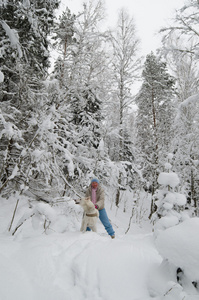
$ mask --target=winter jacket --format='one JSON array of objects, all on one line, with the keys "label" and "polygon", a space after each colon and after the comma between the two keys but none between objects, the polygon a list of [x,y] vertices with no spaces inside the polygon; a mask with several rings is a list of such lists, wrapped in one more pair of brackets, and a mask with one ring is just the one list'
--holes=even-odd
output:
[{"label": "winter jacket", "polygon": [[[97,205],[99,210],[103,209],[104,207],[104,202],[105,198],[104,194],[104,190],[99,184],[96,192],[96,205]],[[91,202],[92,200],[92,196],[91,185],[90,185],[87,190],[86,193],[86,197],[91,197]]]}]

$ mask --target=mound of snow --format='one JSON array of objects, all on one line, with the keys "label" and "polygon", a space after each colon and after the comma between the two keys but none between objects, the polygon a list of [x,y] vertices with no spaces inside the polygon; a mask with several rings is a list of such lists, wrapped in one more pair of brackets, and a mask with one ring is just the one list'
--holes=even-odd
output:
[{"label": "mound of snow", "polygon": [[159,234],[156,240],[156,245],[159,252],[164,258],[168,259],[169,262],[173,263],[176,267],[180,267],[191,281],[199,281],[199,241],[198,237],[199,227],[199,218],[191,218],[193,219],[188,219],[176,226],[170,228],[164,231]]}]

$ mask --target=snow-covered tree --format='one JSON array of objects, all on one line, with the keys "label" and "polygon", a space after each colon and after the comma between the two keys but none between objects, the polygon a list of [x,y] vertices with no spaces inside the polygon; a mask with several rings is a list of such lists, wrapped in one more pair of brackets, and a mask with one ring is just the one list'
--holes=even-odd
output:
[{"label": "snow-covered tree", "polygon": [[[161,32],[164,33],[163,40],[164,44],[166,42],[165,41],[170,39],[173,35],[178,36],[178,40],[182,40],[182,44],[178,42],[175,46],[173,44],[173,50],[187,53],[191,53],[198,61],[199,50],[198,45],[199,47],[199,29],[198,25],[199,11],[199,4],[197,0],[188,0],[182,7],[182,8],[176,11],[176,15],[174,19],[174,24],[161,29]],[[187,44],[189,45],[187,48]]]},{"label": "snow-covered tree", "polygon": [[165,163],[165,171],[160,173],[158,177],[158,182],[160,186],[156,191],[153,197],[154,203],[157,207],[156,211],[153,216],[153,221],[155,224],[156,235],[160,230],[164,230],[172,226],[179,224],[179,222],[183,220],[183,212],[185,208],[186,202],[186,195],[179,193],[176,189],[180,182],[178,175],[172,171],[172,165],[171,163],[173,158],[173,154],[169,154],[167,163]]},{"label": "snow-covered tree", "polygon": [[140,152],[138,160],[142,168],[143,174],[147,185],[149,185],[153,194],[157,186],[157,178],[160,171],[162,158],[164,160],[164,154],[168,152],[172,135],[171,127],[173,120],[173,115],[174,109],[172,100],[174,96],[174,79],[169,74],[166,67],[166,63],[162,61],[152,53],[147,56],[142,76],[143,76],[143,83],[139,92],[136,98],[136,102],[138,107],[137,116],[137,146]]},{"label": "snow-covered tree", "polygon": [[191,210],[194,206],[195,214],[198,215],[198,145],[198,80],[199,76],[198,72],[199,44],[199,29],[198,25],[199,13],[199,2],[195,0],[189,0],[184,4],[182,8],[177,11],[175,16],[173,25],[162,29],[163,39],[164,53],[166,53],[166,60],[171,59],[172,69],[176,77],[177,89],[177,95],[179,103],[178,111],[174,126],[175,137],[172,142],[175,155],[175,169],[178,173],[182,182],[185,187]]},{"label": "snow-covered tree", "polygon": [[87,184],[88,179],[94,172],[96,176],[102,177],[103,170],[103,164],[98,164],[99,153],[98,148],[102,140],[103,134],[103,128],[102,124],[103,116],[103,104],[107,96],[108,79],[106,66],[107,56],[105,52],[105,34],[99,31],[98,25],[103,16],[103,8],[102,1],[89,1],[83,5],[83,11],[79,13],[76,17],[68,10],[64,13],[60,19],[60,24],[56,30],[56,36],[61,54],[55,65],[54,76],[59,80],[60,86],[59,97],[56,97],[60,106],[67,108],[68,124],[68,130],[70,133],[70,142],[74,145],[73,152],[75,171],[75,175],[73,179],[73,183],[78,182],[77,187],[82,177],[82,186]]},{"label": "snow-covered tree", "polygon": [[76,41],[74,37],[75,31],[75,24],[76,16],[67,8],[62,14],[59,18],[59,22],[56,25],[55,34],[52,38],[56,40],[54,44],[57,50],[60,55],[57,60],[55,64],[55,70],[56,76],[59,80],[60,87],[61,87],[66,83],[66,89],[69,82],[68,82],[71,75],[71,71],[72,71],[70,67],[71,61],[73,58],[73,44],[76,44]]},{"label": "snow-covered tree", "polygon": [[16,106],[21,105],[21,97],[30,90],[38,90],[40,84],[38,79],[42,79],[45,75],[49,66],[48,36],[53,25],[54,20],[54,11],[58,6],[59,1],[44,0],[40,1],[23,1],[23,2],[11,0],[0,3],[1,18],[0,25],[0,35],[1,41],[0,46],[1,56],[1,60],[0,60],[5,79],[4,78],[2,100],[6,101],[11,99]]},{"label": "snow-covered tree", "polygon": [[172,142],[172,150],[175,154],[175,161],[174,166],[176,171],[179,175],[182,183],[185,188],[190,208],[194,208],[194,214],[198,217],[198,199],[199,191],[198,187],[199,179],[199,158],[198,154],[199,148],[199,112],[199,95],[197,94],[190,97],[181,103],[178,108],[178,112],[175,121],[174,125],[175,137]]},{"label": "snow-covered tree", "polygon": [[[140,58],[137,57],[138,53],[139,41],[136,35],[136,30],[133,18],[132,19],[124,9],[120,11],[118,18],[117,29],[111,33],[110,39],[112,46],[113,59],[112,60],[113,82],[113,94],[112,98],[113,106],[116,106],[116,110],[114,114],[112,114],[113,122],[118,136],[113,136],[114,140],[117,145],[117,155],[114,155],[113,160],[121,162],[127,160],[132,163],[133,158],[131,144],[127,142],[128,138],[127,137],[128,134],[125,127],[125,120],[128,119],[129,108],[133,101],[133,97],[131,89],[135,81],[138,77],[140,68]],[[126,175],[119,171],[118,184],[118,189],[116,197],[116,205],[118,206],[120,199],[120,190],[125,183],[126,185]],[[129,167],[124,165],[124,169]]]},{"label": "snow-covered tree", "polygon": [[198,91],[198,71],[199,45],[199,29],[198,25],[199,13],[199,4],[197,0],[188,0],[182,7],[182,8],[176,11],[176,14],[173,19],[173,24],[161,29],[160,31],[163,35],[162,39],[163,49],[168,65],[174,73],[175,78],[176,76],[177,90],[177,94],[180,101],[183,101],[192,95],[196,94]]},{"label": "snow-covered tree", "polygon": [[[49,64],[48,40],[48,36],[53,25],[54,11],[58,6],[58,1],[25,1],[21,2],[12,0],[1,2],[0,7],[2,18],[0,22],[0,32],[1,40],[0,44],[1,58],[1,71],[4,77],[1,83],[1,120],[0,124],[1,130],[1,137],[0,141],[1,149],[1,183],[0,190],[7,188],[21,189],[22,185],[28,182],[35,167],[36,161],[32,164],[27,156],[27,152],[34,151],[41,142],[41,120],[45,118],[47,99],[43,82],[45,78]],[[33,170],[29,167],[32,166]]]},{"label": "snow-covered tree", "polygon": [[[186,43],[186,42],[181,39],[173,32],[168,38],[163,40],[161,51],[164,56],[168,66],[176,80],[176,91],[177,99],[180,103],[192,95],[198,92],[199,81],[198,60],[195,56],[195,53],[192,52],[192,42]],[[181,51],[185,42],[187,51]]]}]

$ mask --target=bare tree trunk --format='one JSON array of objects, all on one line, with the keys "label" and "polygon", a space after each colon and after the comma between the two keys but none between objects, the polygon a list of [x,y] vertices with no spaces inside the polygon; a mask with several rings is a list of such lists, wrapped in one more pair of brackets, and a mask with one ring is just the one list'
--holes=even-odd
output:
[{"label": "bare tree trunk", "polygon": [[191,197],[193,201],[194,207],[195,216],[198,216],[198,202],[197,195],[195,187],[195,180],[193,172],[193,170],[191,170]]},{"label": "bare tree trunk", "polygon": [[131,223],[132,219],[134,215],[134,211],[135,209],[133,206],[132,211],[132,213],[130,219],[129,220],[129,224],[127,229],[125,233],[126,235],[129,230],[131,225]]},{"label": "bare tree trunk", "polygon": [[115,202],[117,207],[119,207],[120,197],[120,192],[121,178],[121,172],[119,173],[118,182],[118,187],[116,195],[116,202]]},{"label": "bare tree trunk", "polygon": [[[123,127],[122,129],[123,123],[123,101],[124,103],[123,96],[123,89],[122,74],[121,76],[120,93],[120,129],[119,146],[119,161],[121,161],[123,156]],[[119,207],[120,197],[120,190],[122,179],[122,174],[123,173],[119,172],[118,183],[118,189],[116,195],[116,206]]]}]

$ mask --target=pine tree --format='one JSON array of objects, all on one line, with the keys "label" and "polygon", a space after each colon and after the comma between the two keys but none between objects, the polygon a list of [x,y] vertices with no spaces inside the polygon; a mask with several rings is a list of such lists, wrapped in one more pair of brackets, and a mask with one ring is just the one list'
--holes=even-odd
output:
[{"label": "pine tree", "polygon": [[53,1],[48,0],[38,1],[24,1],[23,3],[15,0],[9,0],[0,4],[0,9],[2,20],[0,23],[1,51],[2,55],[0,60],[5,79],[3,86],[3,101],[11,99],[18,106],[20,102],[22,94],[28,92],[28,89],[37,91],[40,85],[38,79],[42,79],[46,75],[49,65],[48,36],[53,25],[54,11],[58,6],[59,0]]},{"label": "pine tree", "polygon": [[76,43],[76,40],[74,36],[75,32],[75,23],[76,17],[73,13],[72,15],[68,7],[63,13],[59,18],[59,22],[56,24],[55,35],[53,38],[55,41],[54,45],[56,45],[57,51],[62,55],[58,57],[58,58],[55,64],[55,70],[56,76],[59,80],[60,86],[61,88],[65,82],[67,88],[71,74],[70,65],[70,60],[72,60],[73,52],[73,45],[77,44]]},{"label": "pine tree", "polygon": [[156,211],[153,216],[153,222],[155,223],[155,227],[156,235],[160,231],[176,225],[183,221],[184,215],[185,206],[187,201],[185,195],[176,191],[176,190],[179,185],[180,181],[177,173],[172,172],[172,166],[173,154],[169,153],[167,159],[168,160],[165,164],[165,170],[159,174],[158,179],[159,187],[156,191],[153,197],[155,199],[154,203],[157,207]]},{"label": "pine tree", "polygon": [[2,55],[0,59],[4,76],[4,80],[1,85],[2,86],[1,99],[1,137],[0,141],[1,153],[1,192],[5,187],[9,188],[19,189],[23,182],[27,182],[35,174],[34,170],[36,162],[30,159],[32,153],[41,143],[41,121],[44,117],[48,100],[44,88],[43,80],[47,74],[47,70],[49,66],[48,36],[53,25],[54,11],[58,6],[58,1],[24,1],[22,2],[11,0],[9,1],[1,2],[0,7],[2,18],[0,22],[0,32],[1,40],[0,45]]},{"label": "pine tree", "polygon": [[170,141],[172,135],[171,130],[171,126],[173,119],[173,105],[172,101],[174,96],[174,92],[173,88],[174,84],[174,79],[168,74],[165,63],[161,61],[152,52],[146,59],[142,76],[143,76],[143,83],[136,99],[137,107],[138,105],[137,120],[137,143],[140,150],[140,154],[139,158],[143,171],[143,176],[148,184],[149,184],[153,194],[157,186],[157,177],[160,170],[162,157],[164,159],[164,153],[168,152]]}]

